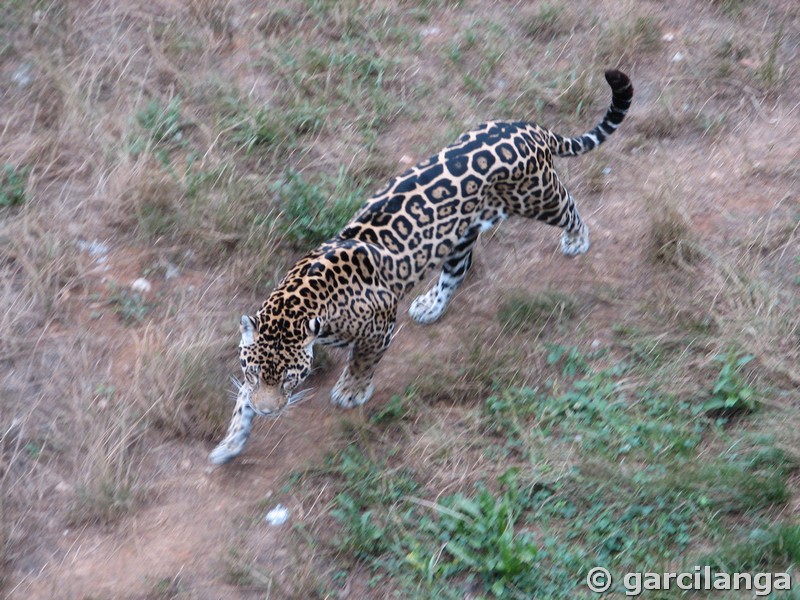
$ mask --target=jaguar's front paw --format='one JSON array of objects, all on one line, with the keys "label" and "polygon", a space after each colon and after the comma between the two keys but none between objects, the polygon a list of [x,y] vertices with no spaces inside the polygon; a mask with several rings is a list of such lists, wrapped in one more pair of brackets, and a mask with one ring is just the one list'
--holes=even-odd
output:
[{"label": "jaguar's front paw", "polygon": [[229,436],[218,445],[209,455],[209,460],[212,464],[219,465],[225,464],[240,454],[243,450],[249,436],[249,431],[245,432],[241,432],[239,436]]},{"label": "jaguar's front paw", "polygon": [[353,408],[357,406],[362,405],[370,399],[374,391],[374,385],[370,379],[365,382],[360,382],[350,375],[349,370],[345,370],[334,387],[331,393],[331,402],[336,405],[342,408]]},{"label": "jaguar's front paw", "polygon": [[561,238],[561,250],[564,255],[571,257],[586,253],[590,246],[588,229],[585,225],[573,232],[563,231]]}]

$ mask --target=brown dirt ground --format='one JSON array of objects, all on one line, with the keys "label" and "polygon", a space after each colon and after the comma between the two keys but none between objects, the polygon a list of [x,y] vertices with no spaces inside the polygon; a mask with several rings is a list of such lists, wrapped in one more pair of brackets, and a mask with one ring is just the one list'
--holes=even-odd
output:
[{"label": "brown dirt ground", "polygon": [[[770,214],[780,218],[799,211],[797,163],[800,158],[800,96],[796,57],[789,65],[792,79],[774,95],[725,89],[708,99],[713,110],[730,110],[731,120],[715,137],[690,130],[670,139],[635,139],[638,126],[653,116],[654,103],[671,68],[670,57],[681,47],[690,59],[694,3],[647,3],[677,37],[631,70],[637,93],[629,119],[602,152],[603,162],[612,170],[601,193],[590,193],[580,181],[573,189],[591,230],[592,248],[588,255],[568,260],[557,251],[557,233],[531,221],[512,220],[480,241],[475,269],[442,322],[425,329],[405,317],[391,349],[382,362],[372,406],[379,406],[404,389],[427,363],[445,359],[463,339],[463,325],[495,327],[497,303],[508,290],[555,288],[580,298],[583,312],[581,328],[586,340],[610,341],[612,326],[640,314],[642,303],[664,282],[647,260],[649,214],[644,198],[663,185],[674,189],[698,236],[724,254],[736,240],[760,235],[769,225]],[[14,555],[6,590],[11,598],[142,598],[163,577],[191,582],[192,598],[251,598],[255,592],[225,583],[221,556],[237,535],[249,536],[248,542],[279,576],[283,566],[297,560],[286,527],[258,526],[257,535],[236,525],[253,517],[255,507],[268,507],[291,471],[302,468],[336,445],[341,421],[359,421],[370,408],[344,413],[331,407],[325,398],[337,376],[336,367],[310,382],[316,389],[312,398],[275,422],[259,421],[244,456],[223,468],[211,469],[206,461],[211,442],[149,439],[142,471],[149,490],[142,504],[113,524],[69,527],[61,517],[47,518],[50,508],[65,504],[69,492],[61,485],[72,464],[55,461],[38,469],[29,508],[46,516],[34,518],[37,528],[12,541],[25,551]],[[140,276],[152,257],[151,249],[111,239],[108,261],[100,267],[82,257],[77,280],[59,299],[59,318],[45,329],[39,348],[62,348],[52,361],[62,368],[80,360],[81,349],[99,339],[106,355],[101,366],[120,390],[133,375],[140,332],[130,330],[107,310],[99,319],[88,315],[104,301],[92,299],[114,281],[123,286]],[[181,292],[191,305],[209,303],[208,317],[234,322],[237,314],[257,303],[257,296],[239,292],[228,282],[212,281],[202,268],[187,268],[174,281],[155,280],[153,295]],[[39,193],[68,199],[84,193],[90,199],[77,209],[59,208],[60,218],[82,224],[74,228],[85,239],[110,237],[100,191],[85,184],[97,180],[79,170],[70,177],[48,173]],[[252,41],[239,31],[217,68],[238,73],[238,85],[268,97],[272,88],[268,73],[248,68],[258,55]],[[381,148],[399,165],[404,155],[419,158],[431,149],[423,131],[408,131],[398,122],[385,133]],[[14,357],[0,357],[11,368],[3,383],[10,399],[23,398],[28,373]],[[768,6],[788,14],[786,46],[796,54],[800,37],[797,12],[788,3],[773,2]],[[5,124],[20,135],[3,150],[7,156],[24,155],[39,141],[22,126]],[[447,10],[436,10],[425,27],[439,27],[432,46],[453,36]],[[567,183],[577,177],[589,158],[560,163]],[[129,25],[131,70],[140,58],[135,23]],[[72,142],[64,138],[50,156],[55,165],[69,154]],[[720,21],[705,9],[698,11],[699,31],[713,27]],[[16,57],[3,59],[2,74],[6,79],[22,60]],[[293,519],[301,520],[314,506],[290,504]],[[170,14],[171,2],[140,9],[155,14]],[[64,416],[59,406],[46,406],[43,411],[58,422]],[[337,160],[338,147],[320,149],[325,162]],[[797,248],[796,234],[793,248],[782,263],[790,270]],[[63,381],[66,394],[81,393],[79,384]],[[469,9],[479,16],[496,9],[476,5]],[[419,69],[435,71],[438,63],[427,61]],[[257,8],[249,5],[236,9],[241,16]],[[69,345],[67,341],[88,336],[89,340]],[[357,584],[348,597],[359,597]],[[464,112],[483,112],[485,105]],[[800,516],[796,500],[790,509]],[[87,16],[93,3],[83,3]]]}]

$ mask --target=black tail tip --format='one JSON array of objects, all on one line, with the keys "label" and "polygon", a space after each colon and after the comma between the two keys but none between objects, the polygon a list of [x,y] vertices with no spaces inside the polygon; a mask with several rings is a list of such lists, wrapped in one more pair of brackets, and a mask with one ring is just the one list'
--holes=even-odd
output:
[{"label": "black tail tip", "polygon": [[630,79],[626,73],[616,69],[610,69],[605,71],[605,77],[612,89],[621,89],[631,84]]},{"label": "black tail tip", "polygon": [[633,93],[633,87],[627,74],[617,69],[610,69],[605,71],[605,77],[612,90],[615,95],[622,93],[625,97],[632,97]]}]

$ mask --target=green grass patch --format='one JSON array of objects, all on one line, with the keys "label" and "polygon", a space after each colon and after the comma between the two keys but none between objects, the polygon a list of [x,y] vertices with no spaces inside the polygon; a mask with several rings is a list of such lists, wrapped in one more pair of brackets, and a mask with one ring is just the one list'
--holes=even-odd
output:
[{"label": "green grass patch", "polygon": [[342,168],[335,177],[323,176],[314,181],[308,181],[303,174],[289,169],[280,179],[273,184],[272,188],[279,211],[277,218],[277,230],[296,249],[306,249],[333,237],[340,231],[366,199],[366,193],[364,187],[355,183]]},{"label": "green grass patch", "polygon": [[[456,404],[448,408],[445,426],[438,405],[420,405],[414,390],[392,399],[372,414],[367,425],[350,432],[346,448],[328,458],[324,466],[299,475],[294,482],[314,498],[328,485],[335,489],[328,524],[307,533],[306,540],[317,548],[322,541],[324,561],[364,571],[371,587],[408,598],[461,598],[467,593],[489,598],[574,597],[584,592],[583,580],[591,567],[601,564],[613,570],[657,570],[673,562],[781,569],[797,559],[798,528],[787,525],[758,525],[790,499],[789,480],[798,468],[797,459],[768,436],[726,428],[724,423],[697,410],[697,398],[677,398],[668,391],[668,377],[684,352],[667,347],[658,361],[642,361],[633,352],[621,362],[602,350],[584,354],[576,348],[551,345],[548,356],[553,376],[535,388],[505,384],[487,391],[481,412]],[[441,432],[477,415],[484,429],[484,444],[464,447],[462,454],[412,462],[404,453],[416,447],[429,428]],[[451,461],[479,461],[481,455],[504,461],[502,475],[473,474],[442,489],[438,481]],[[718,380],[734,381],[745,362],[735,353],[723,361]],[[731,522],[757,533],[742,538],[728,533]],[[716,550],[695,555],[696,547]]]},{"label": "green grass patch", "polygon": [[28,172],[28,168],[16,168],[11,164],[5,163],[0,170],[0,207],[18,206],[24,203],[26,199],[26,189]]},{"label": "green grass patch", "polygon": [[733,540],[727,543],[716,552],[703,558],[701,562],[710,565],[727,572],[753,572],[776,565],[784,568],[800,566],[800,525],[792,523],[781,523],[767,528],[754,528],[738,539]]},{"label": "green grass patch", "polygon": [[244,106],[238,106],[233,115],[224,119],[223,126],[228,133],[228,138],[233,145],[241,149],[248,155],[260,149],[273,149],[290,150],[297,146],[302,136],[320,131],[324,126],[328,112],[325,106],[313,104],[306,100],[287,107],[266,107],[254,110]]},{"label": "green grass patch", "polygon": [[146,151],[154,151],[163,163],[168,164],[169,151],[175,148],[185,146],[187,142],[182,131],[186,124],[181,115],[181,98],[176,96],[164,105],[159,99],[151,99],[135,116],[136,132],[131,138],[129,145],[129,150],[135,157]]}]

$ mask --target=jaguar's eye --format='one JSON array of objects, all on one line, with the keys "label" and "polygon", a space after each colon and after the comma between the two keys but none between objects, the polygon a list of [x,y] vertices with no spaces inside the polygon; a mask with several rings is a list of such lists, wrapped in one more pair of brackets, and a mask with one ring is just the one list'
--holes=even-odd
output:
[{"label": "jaguar's eye", "polygon": [[258,368],[254,366],[247,367],[243,366],[243,370],[245,379],[247,383],[254,384],[258,383]]},{"label": "jaguar's eye", "polygon": [[298,377],[294,374],[287,374],[284,380],[281,385],[282,393],[287,394],[293,390],[296,386],[298,382]]}]

